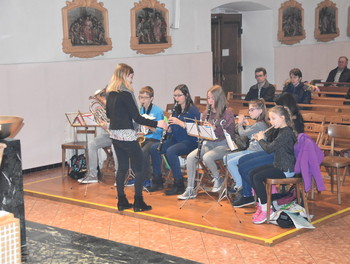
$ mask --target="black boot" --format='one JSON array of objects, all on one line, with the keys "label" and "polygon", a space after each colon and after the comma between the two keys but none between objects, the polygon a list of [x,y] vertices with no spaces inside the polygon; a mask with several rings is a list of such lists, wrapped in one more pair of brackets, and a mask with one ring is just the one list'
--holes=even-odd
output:
[{"label": "black boot", "polygon": [[157,176],[159,177],[155,177],[153,181],[152,179],[152,185],[148,189],[149,192],[154,192],[160,190],[162,190],[164,188],[163,184],[163,180],[161,176]]},{"label": "black boot", "polygon": [[129,203],[127,199],[125,194],[120,196],[118,194],[118,201],[117,208],[118,206],[118,211],[122,211],[126,209],[130,209],[133,205]]},{"label": "black boot", "polygon": [[172,188],[166,191],[165,190],[165,195],[178,195],[184,193],[185,189],[185,188],[184,184],[183,179],[179,180],[175,179]]},{"label": "black boot", "polygon": [[143,199],[143,196],[135,196],[133,208],[134,208],[134,212],[138,212],[147,211],[152,209],[152,206],[146,204]]}]

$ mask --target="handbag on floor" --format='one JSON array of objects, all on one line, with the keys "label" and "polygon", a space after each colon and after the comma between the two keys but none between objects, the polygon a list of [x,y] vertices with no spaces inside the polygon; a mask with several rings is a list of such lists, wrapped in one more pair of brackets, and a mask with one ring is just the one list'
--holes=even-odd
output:
[{"label": "handbag on floor", "polygon": [[86,159],[83,153],[79,155],[73,155],[70,160],[70,163],[68,167],[68,175],[75,180],[83,178],[85,175],[87,170],[86,163]]}]

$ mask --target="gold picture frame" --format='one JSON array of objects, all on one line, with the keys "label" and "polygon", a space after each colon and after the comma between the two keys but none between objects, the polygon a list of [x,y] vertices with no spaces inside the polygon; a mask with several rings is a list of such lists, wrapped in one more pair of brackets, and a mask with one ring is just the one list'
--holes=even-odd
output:
[{"label": "gold picture frame", "polygon": [[62,8],[63,32],[63,38],[62,47],[63,51],[72,57],[89,58],[99,56],[112,49],[112,42],[109,36],[108,17],[108,13],[107,9],[103,7],[103,3],[96,0],[74,0],[71,2],[67,1],[66,6]]},{"label": "gold picture frame", "polygon": [[140,2],[134,3],[134,7],[130,10],[131,28],[131,32],[130,47],[138,53],[145,54],[154,54],[163,52],[172,45],[171,40],[169,22],[169,14],[168,9],[165,8],[165,5],[156,0],[141,0]]},{"label": "gold picture frame", "polygon": [[336,4],[329,0],[322,1],[324,2],[319,3],[316,9],[314,37],[319,41],[326,42],[330,41],[334,39],[339,36],[338,19],[338,9],[336,6]]},{"label": "gold picture frame", "polygon": [[304,27],[304,10],[301,5],[301,4],[294,0],[290,0],[281,4],[281,7],[279,8],[278,31],[278,39],[281,43],[285,44],[290,45],[297,43],[304,39],[306,35]]}]

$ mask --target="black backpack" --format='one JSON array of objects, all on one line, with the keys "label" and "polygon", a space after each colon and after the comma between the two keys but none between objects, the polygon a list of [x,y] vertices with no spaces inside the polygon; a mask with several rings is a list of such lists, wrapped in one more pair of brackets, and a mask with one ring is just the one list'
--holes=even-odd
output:
[{"label": "black backpack", "polygon": [[68,175],[75,180],[83,178],[85,175],[87,170],[86,163],[86,159],[83,153],[79,155],[73,155],[70,160],[70,163],[68,167]]}]

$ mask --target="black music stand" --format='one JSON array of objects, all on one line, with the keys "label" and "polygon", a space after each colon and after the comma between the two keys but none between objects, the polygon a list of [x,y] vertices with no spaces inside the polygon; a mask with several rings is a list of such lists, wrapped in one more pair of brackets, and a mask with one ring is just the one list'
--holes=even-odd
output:
[{"label": "black music stand", "polygon": [[[212,127],[210,126],[206,126],[204,121],[197,120],[193,119],[185,118],[186,132],[187,130],[188,135],[199,138],[198,139],[198,143],[197,154],[196,158],[198,162],[198,166],[196,170],[195,181],[196,182],[197,182],[196,186],[194,188],[194,192],[197,193],[201,190],[206,193],[209,197],[215,200],[208,192],[204,187],[202,184],[202,181],[205,174],[210,174],[200,157],[201,153],[202,144],[204,140],[215,140],[216,136]],[[199,166],[203,167],[202,168],[203,172],[200,177],[197,177]],[[184,206],[189,199],[189,196],[183,203],[180,207],[181,210],[183,206]],[[189,120],[193,122],[186,122],[186,120]]]},{"label": "black music stand", "polygon": [[[84,181],[89,175],[89,169],[88,142],[88,131],[89,127],[94,127],[96,130],[96,127],[100,127],[100,126],[95,120],[95,118],[93,114],[89,113],[81,113],[78,109],[78,112],[71,113],[67,113],[65,114],[71,126],[75,129],[74,134],[74,140],[76,143],[77,139],[77,133],[76,129],[79,127],[84,127],[85,129],[86,150],[86,167],[87,167],[85,176],[83,178]],[[84,197],[85,195],[86,197],[88,184],[86,184],[85,192]]]},{"label": "black music stand", "polygon": [[[237,218],[241,224],[241,221],[236,213],[236,211],[228,194],[228,181],[229,173],[227,169],[226,169],[223,185],[222,183],[221,188],[219,196],[217,202],[213,205],[203,214],[202,218],[204,219],[207,214],[217,205],[220,204],[218,205],[222,206],[220,203],[222,200],[226,198],[233,209]],[[237,145],[232,141],[231,137],[223,127],[222,127],[226,138],[227,143],[231,152],[238,149]],[[223,126],[223,123],[220,123],[220,125]]]}]

